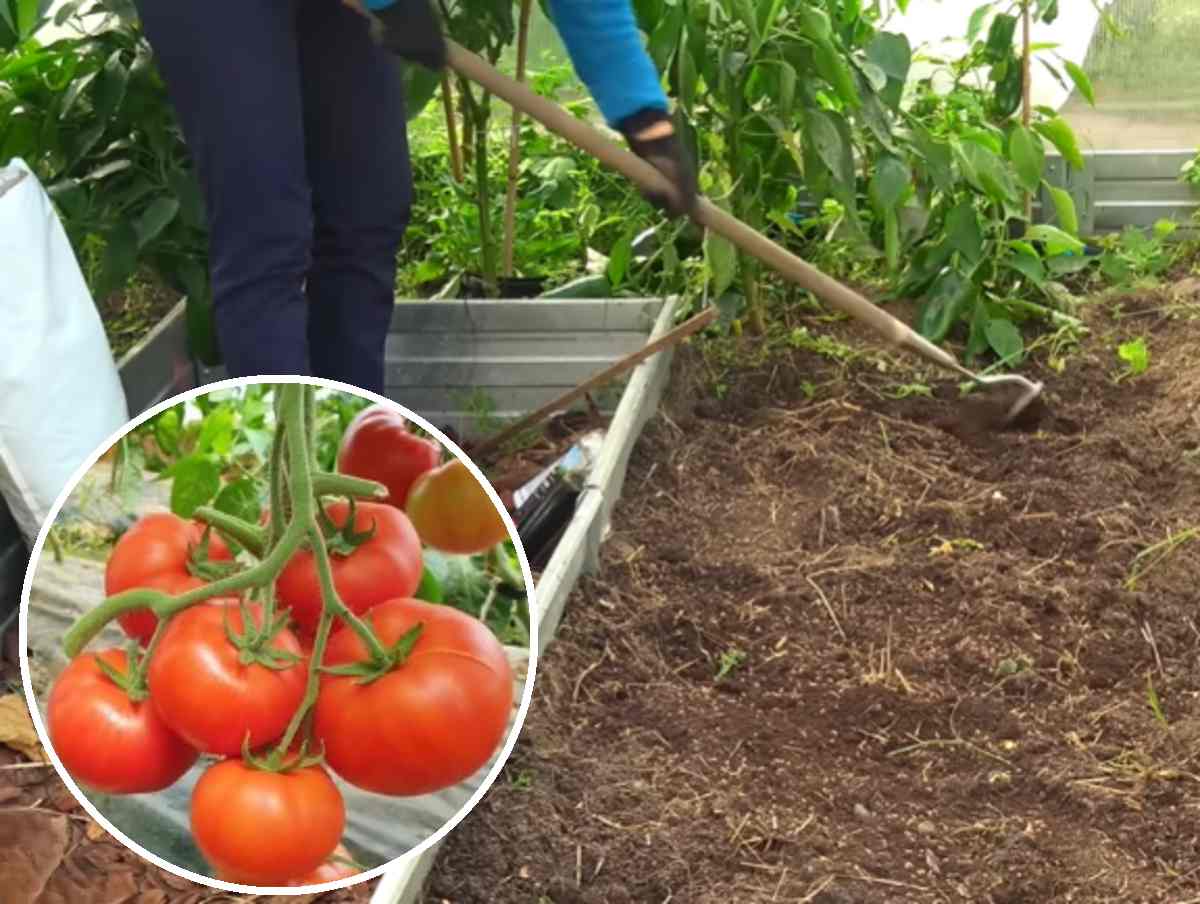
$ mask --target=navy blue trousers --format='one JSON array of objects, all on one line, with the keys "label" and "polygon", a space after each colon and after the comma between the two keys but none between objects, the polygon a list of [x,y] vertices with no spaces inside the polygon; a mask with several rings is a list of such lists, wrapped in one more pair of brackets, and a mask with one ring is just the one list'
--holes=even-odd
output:
[{"label": "navy blue trousers", "polygon": [[333,0],[137,0],[143,26],[164,79],[202,185],[210,230],[211,279],[218,337],[229,376],[310,375],[343,381],[374,392],[384,392],[384,344],[393,308],[396,255],[411,210],[412,182],[399,63],[371,41],[365,19]]}]

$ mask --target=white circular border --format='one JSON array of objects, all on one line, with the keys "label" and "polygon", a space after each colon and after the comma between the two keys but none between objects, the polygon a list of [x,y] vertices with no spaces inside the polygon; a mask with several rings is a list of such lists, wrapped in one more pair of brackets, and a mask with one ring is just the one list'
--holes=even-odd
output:
[{"label": "white circular border", "polygon": [[[528,560],[513,520],[490,482],[460,447],[426,419],[389,398],[338,381],[292,375],[229,379],[207,384],[166,399],[126,423],[95,450],[75,472],[54,503],[35,540],[22,588],[19,615],[20,667],[29,711],[42,745],[59,775],[90,816],[115,838],[144,859],[177,876],[217,890],[247,894],[296,896],[344,889],[377,879],[401,868],[407,858],[415,860],[449,834],[480,802],[506,765],[521,731],[531,701],[538,656],[538,622],[534,583]],[[478,480],[501,515],[515,547],[526,586],[530,617],[529,658],[521,705],[499,758],[472,797],[439,829],[419,845],[379,867],[336,882],[300,887],[247,886],[226,882],[180,868],[136,844],[112,824],[80,790],[51,745],[33,689],[28,661],[28,612],[33,576],[51,527],[79,482],[122,437],[157,414],[200,396],[221,390],[261,384],[304,384],[354,395],[393,408],[434,437],[463,463]]]}]

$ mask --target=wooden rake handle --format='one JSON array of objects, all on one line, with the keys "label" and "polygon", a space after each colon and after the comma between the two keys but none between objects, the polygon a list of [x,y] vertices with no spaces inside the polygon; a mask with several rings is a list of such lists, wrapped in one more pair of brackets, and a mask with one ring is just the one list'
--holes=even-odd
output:
[{"label": "wooden rake handle", "polygon": [[541,423],[553,415],[656,354],[681,342],[688,337],[709,325],[717,316],[717,308],[709,307],[636,351],[624,357],[579,385],[545,404],[497,433],[466,449],[471,458],[478,462],[498,450],[506,443],[522,432]]}]

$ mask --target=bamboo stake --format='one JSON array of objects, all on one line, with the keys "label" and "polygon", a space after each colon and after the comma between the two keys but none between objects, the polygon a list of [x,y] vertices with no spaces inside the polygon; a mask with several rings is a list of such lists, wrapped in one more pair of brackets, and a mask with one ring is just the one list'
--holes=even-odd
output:
[{"label": "bamboo stake", "polygon": [[[508,179],[504,225],[503,267],[505,277],[512,277],[514,273],[515,222],[520,159],[520,136],[522,113],[519,108],[513,106],[510,138]],[[516,72],[516,81],[525,82],[528,51],[528,41],[532,11],[532,0],[521,0],[518,38]]]}]

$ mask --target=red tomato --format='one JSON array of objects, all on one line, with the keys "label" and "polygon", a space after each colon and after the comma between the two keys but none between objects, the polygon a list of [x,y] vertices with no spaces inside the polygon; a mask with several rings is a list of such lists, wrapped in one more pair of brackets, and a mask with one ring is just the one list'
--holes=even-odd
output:
[{"label": "red tomato", "polygon": [[[458,610],[411,599],[394,599],[374,608],[366,616],[384,647],[394,644],[419,622],[425,627],[406,661],[384,676],[363,685],[357,677],[323,674],[314,719],[314,737],[325,744],[326,762],[333,771],[350,783],[374,793],[408,796],[434,792],[466,779],[487,763],[505,737],[513,703],[513,672],[501,644],[484,624]],[[369,661],[368,651],[359,636],[347,627],[330,637],[323,663],[328,666]]]},{"label": "red tomato", "polygon": [[[128,590],[145,588],[156,589],[173,594],[182,593],[208,583],[191,574],[188,567],[194,549],[202,541],[205,528],[201,523],[187,521],[171,513],[152,513],[141,518],[117,541],[106,565],[105,592],[109,596]],[[118,620],[125,632],[144,645],[148,644],[157,625],[157,617],[147,608],[122,614]],[[208,558],[213,561],[232,561],[232,554],[222,539],[214,532],[209,533]]]},{"label": "red tomato", "polygon": [[235,758],[220,761],[202,774],[192,793],[190,820],[193,837],[203,856],[226,881],[255,886],[282,886],[321,867],[337,848],[345,827],[345,804],[338,789],[324,768],[316,766],[280,773],[266,772]]},{"label": "red tomato", "polygon": [[[419,586],[424,568],[420,538],[406,515],[390,505],[358,502],[352,530],[363,533],[374,527],[374,535],[346,555],[332,554],[331,565],[335,587],[343,603],[357,615],[388,599],[411,596]],[[280,573],[276,586],[281,606],[289,607],[302,633],[315,634],[324,607],[316,567],[311,549],[303,548],[297,552]],[[326,512],[337,527],[342,528],[348,520],[349,506],[345,500],[338,500],[326,506]]]},{"label": "red tomato", "polygon": [[391,407],[378,405],[362,410],[351,422],[343,436],[338,458],[338,470],[345,474],[378,482],[387,487],[390,493],[384,502],[403,508],[411,485],[422,474],[436,467],[441,459],[441,447],[436,443],[410,433],[406,419]]},{"label": "red tomato", "polygon": [[[243,620],[239,604],[194,606],[175,616],[168,625],[151,660],[148,677],[152,701],[166,724],[201,751],[227,756],[239,755],[248,731],[252,749],[280,739],[304,696],[307,679],[307,665],[295,634],[283,628],[270,643],[273,649],[301,657],[292,665],[277,669],[260,663],[244,664],[239,661],[239,652],[226,635],[226,623],[235,634],[242,634]],[[255,603],[250,607],[255,625],[262,625],[262,608]]]},{"label": "red tomato", "polygon": [[478,480],[459,458],[421,476],[410,490],[406,510],[422,541],[430,546],[448,553],[469,555],[487,551],[510,536],[498,510]]},{"label": "red tomato", "polygon": [[327,861],[310,874],[286,883],[290,887],[296,887],[318,885],[339,881],[359,874],[360,870],[348,863],[339,861],[353,861],[352,856],[343,845],[339,845]]},{"label": "red tomato", "polygon": [[[344,846],[339,844],[329,859],[315,870],[304,876],[282,883],[286,887],[302,887],[327,884],[351,877],[359,874],[360,870],[345,862],[353,859],[349,852]],[[216,871],[216,877],[224,881],[231,882],[240,881]]]},{"label": "red tomato", "polygon": [[117,794],[149,793],[167,788],[184,775],[198,759],[199,753],[166,726],[149,700],[136,702],[96,664],[101,659],[120,674],[126,674],[130,664],[125,650],[113,649],[81,654],[58,676],[47,703],[47,728],[52,746],[67,770],[79,783],[102,793]]}]

